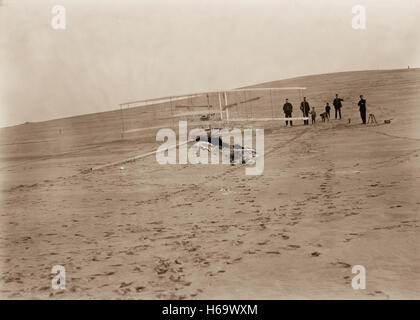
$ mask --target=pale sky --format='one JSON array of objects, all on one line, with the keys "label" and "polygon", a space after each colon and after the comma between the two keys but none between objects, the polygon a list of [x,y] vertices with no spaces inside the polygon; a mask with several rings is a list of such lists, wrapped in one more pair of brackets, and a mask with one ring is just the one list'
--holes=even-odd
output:
[{"label": "pale sky", "polygon": [[[284,0],[175,0],[121,0],[117,1],[105,0],[0,0],[0,127],[31,121],[40,121],[68,116],[116,109],[120,103],[132,100],[188,93],[201,90],[226,89],[303,75],[367,69],[393,69],[420,66],[420,0],[346,0],[342,1]],[[55,30],[51,27],[52,9],[56,4],[66,7],[66,30]],[[359,4],[366,7],[366,30],[352,29],[352,6]]]}]

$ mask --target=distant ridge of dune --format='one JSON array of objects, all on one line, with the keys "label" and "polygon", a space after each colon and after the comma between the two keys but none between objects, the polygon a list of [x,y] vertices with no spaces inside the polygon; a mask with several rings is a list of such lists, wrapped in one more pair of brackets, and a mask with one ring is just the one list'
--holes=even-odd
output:
[{"label": "distant ridge of dune", "polygon": [[[269,81],[257,84],[253,84],[240,87],[241,88],[264,87],[275,87],[300,85],[303,86],[308,86],[308,89],[312,89],[309,86],[319,85],[318,80],[332,80],[329,82],[335,82],[339,80],[344,82],[351,81],[351,78],[360,78],[366,76],[369,78],[376,75],[387,76],[385,75],[391,76],[396,73],[403,73],[410,72],[419,73],[419,68],[413,68],[407,69],[395,69],[373,70],[367,70],[347,71],[330,73],[306,75],[283,79],[279,80]],[[80,119],[80,117],[93,117],[96,115],[109,114],[119,112],[117,108],[114,110],[110,110],[76,115],[60,118],[33,122],[29,120],[23,123],[4,127],[0,127],[0,133],[6,129],[17,127],[25,125],[30,125],[46,123],[57,121],[62,121],[74,119],[75,120]],[[420,77],[418,73],[416,77]],[[143,97],[139,96],[140,100]]]},{"label": "distant ridge of dune", "polygon": [[[311,75],[257,84],[251,87],[295,87],[300,86],[308,88],[302,94],[307,97],[311,107],[316,107],[318,112],[324,108],[326,101],[331,103],[337,92],[344,100],[343,112],[345,118],[359,119],[357,104],[359,95],[363,94],[367,100],[368,110],[373,111],[379,120],[394,118],[400,116],[405,118],[414,116],[412,105],[420,94],[420,69],[383,70],[356,71]],[[39,122],[27,122],[23,124],[4,128],[0,128],[0,146],[3,150],[3,157],[13,156],[24,151],[17,146],[24,144],[33,145],[34,150],[41,150],[40,144],[45,143],[52,148],[49,153],[68,152],[73,147],[87,146],[92,144],[116,141],[121,139],[123,129],[128,130],[148,127],[152,128],[170,126],[179,120],[172,118],[168,102],[147,106],[126,108],[121,114],[120,109]],[[288,92],[287,94],[295,108],[295,114],[299,115],[299,104],[302,97],[296,92]],[[151,132],[144,138],[145,132],[137,130],[131,130],[135,133],[124,136],[138,139],[142,137],[148,141],[153,141],[154,137]],[[274,110],[278,115],[282,114],[281,107],[286,94],[282,92],[277,94]],[[258,111],[268,107],[269,96],[252,103]],[[401,103],[401,96],[409,103]],[[218,105],[218,101],[214,101],[213,105]],[[394,111],[398,106],[398,114]]]}]

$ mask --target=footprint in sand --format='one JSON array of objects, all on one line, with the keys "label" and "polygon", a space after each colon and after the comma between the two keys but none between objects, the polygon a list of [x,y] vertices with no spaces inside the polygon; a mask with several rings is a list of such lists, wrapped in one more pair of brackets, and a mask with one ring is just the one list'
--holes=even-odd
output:
[{"label": "footprint in sand", "polygon": [[258,242],[257,241],[257,245],[258,245],[262,246],[267,244],[269,241],[270,240],[264,240],[266,241]]},{"label": "footprint in sand", "polygon": [[332,265],[344,268],[351,268],[351,265],[347,263],[339,261],[331,263]]},{"label": "footprint in sand", "polygon": [[295,250],[300,248],[300,246],[299,245],[295,245],[291,244],[293,245],[288,245],[286,249],[287,250]]}]

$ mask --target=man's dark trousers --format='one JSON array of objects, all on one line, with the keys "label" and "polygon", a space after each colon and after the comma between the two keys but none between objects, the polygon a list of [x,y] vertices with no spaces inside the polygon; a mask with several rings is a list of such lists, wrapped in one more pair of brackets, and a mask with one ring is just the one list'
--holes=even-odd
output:
[{"label": "man's dark trousers", "polygon": [[[304,111],[303,114],[304,117],[308,117],[309,115],[309,113]],[[309,120],[304,120],[304,125],[308,125],[309,124]]]},{"label": "man's dark trousers", "polygon": [[364,109],[360,110],[360,114],[363,124],[366,124],[366,110],[362,110]]},{"label": "man's dark trousers", "polygon": [[341,118],[341,108],[335,108],[335,117],[337,120],[337,112],[339,115],[340,120]]},{"label": "man's dark trousers", "polygon": [[[291,118],[292,116],[292,114],[290,113],[285,113],[285,117],[287,118]],[[291,119],[290,121],[290,125],[292,126],[293,125],[293,121]],[[284,121],[286,122],[286,127],[288,124],[288,120]]]}]

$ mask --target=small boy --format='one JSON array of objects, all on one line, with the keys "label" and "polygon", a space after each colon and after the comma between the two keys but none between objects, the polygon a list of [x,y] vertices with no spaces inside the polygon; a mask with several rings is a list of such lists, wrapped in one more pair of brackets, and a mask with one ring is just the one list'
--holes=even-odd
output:
[{"label": "small boy", "polygon": [[312,121],[312,124],[315,124],[316,118],[316,112],[314,107],[312,107],[312,111],[310,112]]},{"label": "small boy", "polygon": [[331,109],[328,102],[327,102],[325,107],[325,111],[327,115],[329,121],[330,115],[330,111]]}]

